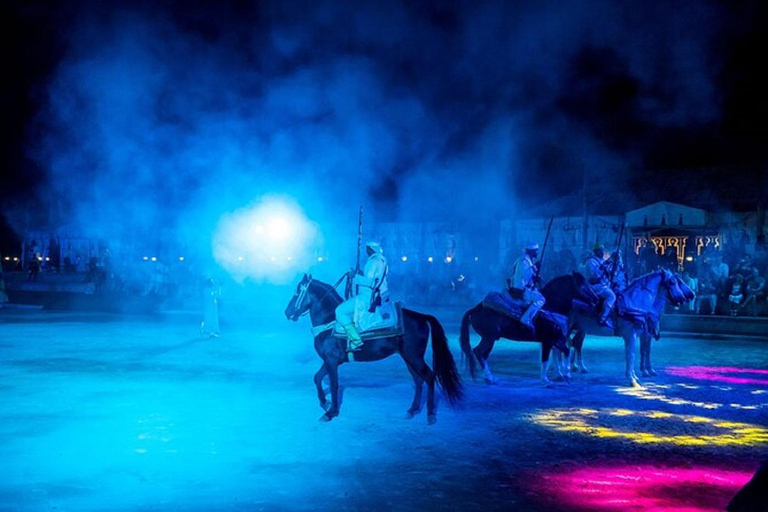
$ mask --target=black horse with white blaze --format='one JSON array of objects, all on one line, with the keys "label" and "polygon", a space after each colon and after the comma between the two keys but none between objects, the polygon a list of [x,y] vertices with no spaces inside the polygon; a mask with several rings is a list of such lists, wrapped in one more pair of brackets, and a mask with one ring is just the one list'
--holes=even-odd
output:
[{"label": "black horse with white blaze", "polygon": [[[415,386],[413,401],[406,414],[406,418],[412,418],[421,408],[421,398],[424,382],[427,382],[427,418],[430,425],[436,421],[436,406],[434,393],[435,381],[439,383],[449,403],[454,404],[462,398],[462,388],[459,375],[442,326],[435,317],[402,308],[404,331],[403,335],[366,340],[362,348],[354,353],[355,362],[377,361],[397,353],[401,356],[413,378]],[[286,317],[290,320],[297,321],[299,317],[308,312],[311,320],[315,349],[323,362],[314,379],[321,407],[327,412],[320,419],[327,422],[339,415],[338,367],[348,361],[345,339],[338,338],[333,335],[336,307],[343,301],[332,285],[313,279],[311,275],[304,275],[285,310]],[[431,334],[434,372],[427,364],[424,359]],[[330,406],[322,386],[322,381],[327,375],[330,382]]]}]

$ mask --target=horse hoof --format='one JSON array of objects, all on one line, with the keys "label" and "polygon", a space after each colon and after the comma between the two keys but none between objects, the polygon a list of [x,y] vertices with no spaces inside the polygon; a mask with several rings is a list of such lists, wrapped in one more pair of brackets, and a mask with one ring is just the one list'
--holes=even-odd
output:
[{"label": "horse hoof", "polygon": [[437,422],[437,418],[435,414],[430,414],[429,416],[428,414],[427,421],[428,425],[433,425]]},{"label": "horse hoof", "polygon": [[326,423],[331,421],[332,419],[332,417],[326,414],[322,414],[318,421]]},{"label": "horse hoof", "polygon": [[633,379],[629,381],[629,386],[635,388],[641,388],[642,386],[641,382],[639,380]]},{"label": "horse hoof", "polygon": [[657,376],[657,371],[656,373],[653,369],[649,369],[648,371],[648,375],[652,377]]},{"label": "horse hoof", "polygon": [[587,369],[585,368],[581,368],[580,371],[580,373],[584,374],[588,373]]},{"label": "horse hoof", "polygon": [[405,419],[409,420],[414,418],[415,414],[413,412],[409,411],[408,410],[405,414],[404,419]]}]

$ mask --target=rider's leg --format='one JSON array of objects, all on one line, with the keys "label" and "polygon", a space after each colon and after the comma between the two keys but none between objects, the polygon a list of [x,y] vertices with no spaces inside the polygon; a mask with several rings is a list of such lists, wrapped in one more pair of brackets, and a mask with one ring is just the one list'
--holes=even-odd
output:
[{"label": "rider's leg", "polygon": [[602,312],[598,320],[598,324],[605,325],[607,322],[607,320],[612,311],[615,304],[616,298],[615,294],[610,288],[606,286],[598,294],[603,300]]},{"label": "rider's leg", "polygon": [[523,299],[531,304],[529,306],[520,318],[521,323],[533,329],[533,320],[536,314],[541,310],[545,303],[545,299],[541,293],[536,290],[526,290]]},{"label": "rider's leg", "polygon": [[348,345],[347,349],[351,351],[355,350],[359,350],[363,343],[357,329],[354,324],[354,320],[356,307],[356,303],[355,296],[339,305],[336,309],[336,320],[340,323],[346,334],[348,339]]}]

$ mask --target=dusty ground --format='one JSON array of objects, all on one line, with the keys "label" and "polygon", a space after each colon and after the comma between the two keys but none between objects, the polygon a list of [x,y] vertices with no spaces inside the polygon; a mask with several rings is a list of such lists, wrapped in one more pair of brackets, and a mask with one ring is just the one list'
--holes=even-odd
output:
[{"label": "dusty ground", "polygon": [[[321,414],[311,380],[320,362],[312,350],[307,318],[294,325],[279,317],[223,318],[221,339],[202,339],[197,336],[197,316],[180,314],[149,318],[0,310],[0,510],[606,510],[720,510],[768,455],[768,343],[736,339],[685,339],[665,337],[653,347],[658,374],[640,394],[629,395],[623,384],[623,347],[618,339],[587,338],[584,357],[590,373],[576,375],[573,384],[544,389],[538,382],[538,348],[535,344],[500,342],[491,358],[501,383],[495,387],[465,379],[466,397],[461,407],[453,410],[441,403],[436,426],[427,426],[425,413],[409,421],[403,417],[412,395],[412,382],[401,360],[346,365],[340,370],[344,394],[341,416],[328,424],[316,421]],[[445,320],[455,357],[459,360],[458,325]]]}]

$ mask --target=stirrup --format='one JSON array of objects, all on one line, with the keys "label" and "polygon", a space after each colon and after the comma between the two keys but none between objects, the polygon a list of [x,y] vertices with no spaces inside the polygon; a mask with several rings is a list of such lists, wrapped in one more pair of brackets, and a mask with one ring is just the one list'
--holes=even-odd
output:
[{"label": "stirrup", "polygon": [[346,351],[349,352],[357,351],[361,350],[364,343],[362,340],[358,340],[348,339],[347,342],[347,347]]}]

